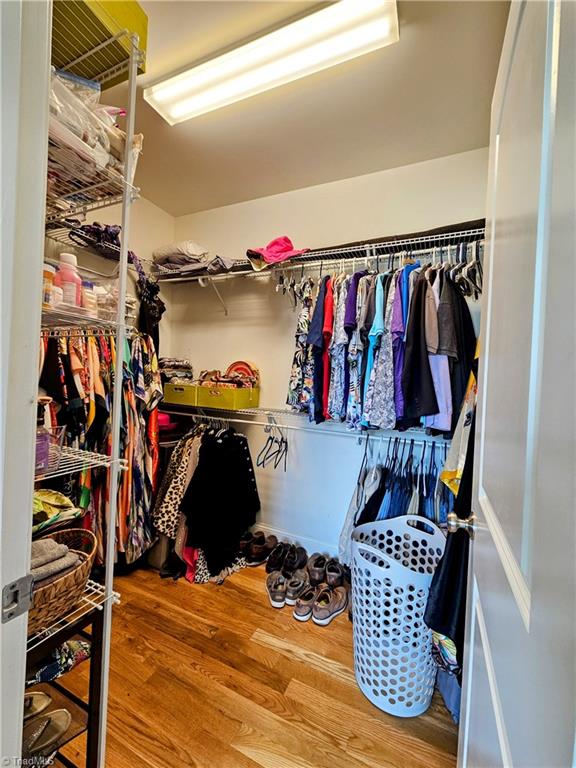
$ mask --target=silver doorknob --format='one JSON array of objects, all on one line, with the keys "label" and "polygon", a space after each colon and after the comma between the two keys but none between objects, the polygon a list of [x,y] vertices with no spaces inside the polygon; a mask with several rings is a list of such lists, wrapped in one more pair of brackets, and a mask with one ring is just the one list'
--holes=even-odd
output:
[{"label": "silver doorknob", "polygon": [[460,518],[453,512],[448,514],[447,519],[447,528],[449,533],[454,533],[458,530],[463,529],[468,531],[470,538],[474,538],[475,522],[475,516],[471,515],[465,519]]}]

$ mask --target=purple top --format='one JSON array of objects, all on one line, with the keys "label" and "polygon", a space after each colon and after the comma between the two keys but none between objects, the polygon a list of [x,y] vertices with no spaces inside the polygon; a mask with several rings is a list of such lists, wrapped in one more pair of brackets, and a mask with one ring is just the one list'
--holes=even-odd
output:
[{"label": "purple top", "polygon": [[390,331],[392,336],[394,376],[394,392],[396,412],[397,419],[401,419],[404,414],[404,399],[402,387],[402,375],[404,363],[404,357],[405,345],[404,338],[405,328],[403,316],[402,295],[402,276],[401,274],[396,278],[395,293],[393,301],[391,325]]},{"label": "purple top", "polygon": [[344,320],[344,327],[350,338],[352,332],[356,327],[356,319],[358,283],[362,277],[368,274],[367,270],[355,272],[351,279],[346,300]]}]

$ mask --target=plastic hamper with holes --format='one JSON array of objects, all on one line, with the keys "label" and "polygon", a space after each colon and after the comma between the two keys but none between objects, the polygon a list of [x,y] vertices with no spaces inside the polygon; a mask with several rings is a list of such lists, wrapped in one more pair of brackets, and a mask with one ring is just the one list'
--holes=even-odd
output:
[{"label": "plastic hamper with holes", "polygon": [[422,714],[430,705],[435,685],[436,667],[432,657],[432,636],[423,619],[433,573],[444,550],[445,535],[434,523],[415,516],[403,516],[359,526],[353,531],[352,595],[355,675],[360,689],[373,704],[384,711],[400,717],[410,717]]}]

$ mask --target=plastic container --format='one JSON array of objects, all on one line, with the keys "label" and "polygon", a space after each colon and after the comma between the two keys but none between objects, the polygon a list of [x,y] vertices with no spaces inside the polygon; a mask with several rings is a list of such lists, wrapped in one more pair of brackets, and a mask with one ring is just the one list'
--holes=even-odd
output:
[{"label": "plastic container", "polygon": [[98,316],[98,309],[97,296],[94,287],[94,283],[88,280],[82,280],[82,307],[86,309],[91,316],[96,317]]},{"label": "plastic container", "polygon": [[43,269],[43,293],[42,302],[44,310],[54,306],[54,282],[56,271],[55,267],[44,262]]},{"label": "plastic container", "polygon": [[419,516],[403,516],[358,526],[353,533],[352,584],[354,652],[355,674],[360,689],[373,704],[387,713],[401,717],[417,716],[428,710],[433,694],[437,669],[432,656],[432,634],[423,619],[433,574],[444,550],[445,536],[439,527]]},{"label": "plastic container", "polygon": [[63,300],[65,304],[78,307],[82,306],[82,280],[78,272],[77,265],[77,259],[75,254],[61,252],[59,258],[59,268],[54,279],[54,284],[63,290]]}]

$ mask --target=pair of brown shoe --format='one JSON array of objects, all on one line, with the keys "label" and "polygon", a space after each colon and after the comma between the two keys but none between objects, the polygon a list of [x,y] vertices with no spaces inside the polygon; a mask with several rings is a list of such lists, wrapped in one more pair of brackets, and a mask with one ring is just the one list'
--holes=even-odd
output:
[{"label": "pair of brown shoe", "polygon": [[257,531],[253,533],[251,531],[244,534],[240,541],[240,553],[245,557],[248,566],[253,567],[259,566],[266,562],[272,551],[274,550],[278,543],[276,536],[272,535],[267,536],[261,531]]},{"label": "pair of brown shoe", "polygon": [[300,594],[296,602],[293,614],[294,618],[302,622],[308,621],[311,617],[315,624],[326,627],[335,618],[346,610],[348,603],[348,590],[342,586],[331,586],[325,583],[315,586],[311,586]]},{"label": "pair of brown shoe", "polygon": [[302,569],[294,572],[291,576],[287,576],[281,571],[274,571],[268,575],[266,582],[266,587],[271,605],[275,608],[282,608],[286,605],[292,606],[296,605],[299,597],[310,585],[307,571]]},{"label": "pair of brown shoe", "polygon": [[325,583],[331,587],[341,587],[344,583],[344,567],[334,558],[328,558],[320,553],[314,553],[308,560],[307,566],[310,576],[310,581],[312,585],[318,585]]}]

